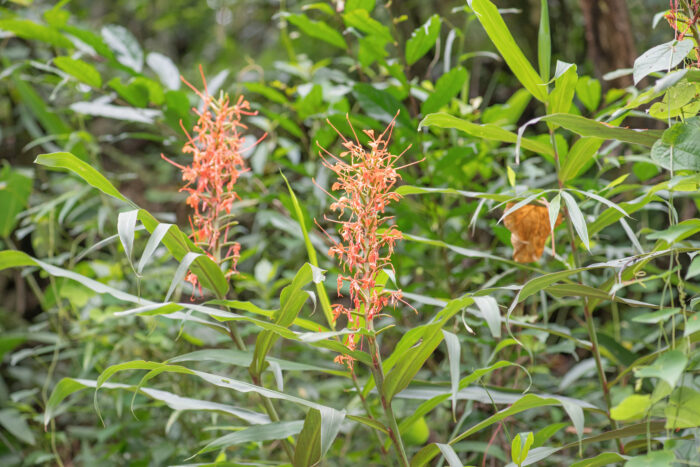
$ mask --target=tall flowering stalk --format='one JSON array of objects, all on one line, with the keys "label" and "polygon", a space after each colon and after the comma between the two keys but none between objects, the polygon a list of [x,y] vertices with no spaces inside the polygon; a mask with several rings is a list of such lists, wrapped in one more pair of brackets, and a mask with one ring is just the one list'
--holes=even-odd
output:
[{"label": "tall flowering stalk", "polygon": [[[342,139],[345,150],[337,157],[321,147],[320,155],[324,165],[338,177],[330,190],[341,192],[339,197],[328,194],[335,199],[330,208],[338,213],[338,220],[332,220],[340,226],[340,241],[336,241],[326,233],[332,244],[329,250],[329,255],[338,259],[343,269],[337,280],[338,297],[342,296],[341,290],[345,283],[349,285],[350,306],[339,304],[333,305],[334,317],[347,316],[348,328],[355,330],[365,329],[373,363],[371,368],[384,410],[390,424],[389,433],[403,465],[409,465],[390,403],[383,395],[384,376],[381,358],[374,330],[374,320],[388,304],[394,305],[403,298],[401,291],[387,291],[377,285],[377,278],[382,269],[393,269],[391,258],[397,241],[402,238],[402,234],[395,226],[386,224],[393,218],[385,214],[386,207],[402,197],[393,190],[400,177],[397,171],[404,167],[396,167],[396,163],[406,151],[396,156],[387,149],[395,123],[395,118],[380,135],[376,136],[373,130],[364,131],[370,140],[366,149],[360,142],[348,118],[355,139],[349,141],[333,126]],[[357,347],[360,333],[352,333],[346,337],[345,344],[351,352]],[[347,365],[353,371],[354,359],[349,355],[338,355],[336,362]]]},{"label": "tall flowering stalk", "polygon": [[[229,228],[236,223],[230,220],[231,208],[235,200],[239,198],[235,190],[235,186],[241,174],[248,171],[242,155],[248,148],[243,148],[244,139],[241,131],[248,129],[242,122],[243,116],[257,115],[257,112],[251,111],[249,102],[241,95],[233,105],[228,95],[223,93],[216,99],[209,95],[205,78],[200,65],[200,72],[203,80],[204,92],[200,91],[182,77],[182,81],[192,89],[202,101],[202,110],[193,109],[198,116],[198,120],[193,129],[193,136],[180,124],[188,140],[182,148],[183,153],[192,155],[192,164],[185,166],[180,165],[161,155],[167,161],[182,170],[182,180],[187,183],[179,190],[189,193],[186,203],[195,211],[190,218],[194,243],[203,248],[210,257],[219,264],[229,261],[226,273],[227,277],[235,273],[237,262],[240,256],[240,243],[228,241]],[[199,286],[197,277],[190,271],[185,279],[195,287]]]}]

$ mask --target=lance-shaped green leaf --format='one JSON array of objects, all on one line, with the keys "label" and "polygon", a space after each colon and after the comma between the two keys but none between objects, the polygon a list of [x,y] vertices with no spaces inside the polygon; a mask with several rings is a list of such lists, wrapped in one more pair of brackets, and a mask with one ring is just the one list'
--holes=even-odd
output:
[{"label": "lance-shaped green leaf", "polygon": [[546,86],[541,78],[536,72],[515,41],[507,27],[496,6],[490,0],[470,0],[469,4],[484,28],[489,37],[496,47],[513,73],[523,86],[536,98],[542,102],[546,102],[547,98]]},{"label": "lance-shaped green leaf", "polygon": [[[287,186],[292,202],[297,220],[301,228],[309,261],[312,266],[319,267],[318,262],[317,254],[310,238],[306,225],[304,215],[300,206],[298,200],[287,179],[283,174],[281,174]],[[318,298],[321,304],[322,309],[331,330],[335,330],[335,321],[331,307],[329,298],[323,281],[319,281],[315,283]]]},{"label": "lance-shaped green leaf", "polygon": [[553,123],[561,126],[582,136],[591,136],[606,139],[615,139],[621,141],[638,144],[650,147],[661,137],[661,132],[657,130],[635,129],[623,128],[606,123],[571,114],[558,113],[541,117],[535,121],[543,120],[549,123]]},{"label": "lance-shaped green leaf", "polygon": [[[496,125],[488,124],[478,124],[444,113],[434,113],[428,115],[420,122],[419,127],[428,126],[433,126],[443,128],[452,128],[457,129],[477,138],[513,143],[518,142],[518,135],[502,128]],[[521,138],[521,145],[526,149],[545,155],[554,156],[554,152],[551,145],[540,141],[526,138]]]},{"label": "lance-shaped green leaf", "polygon": [[[309,293],[302,289],[314,279],[319,280],[321,279],[313,276],[315,273],[311,264],[306,263],[296,274],[291,284],[283,289],[280,299],[280,307],[274,315],[274,324],[286,328],[290,326],[300,311],[303,305],[309,299]],[[257,336],[253,360],[250,367],[251,372],[256,375],[260,375],[266,366],[265,359],[269,351],[278,338],[277,334],[268,331],[264,331]]]},{"label": "lance-shaped green leaf", "polygon": [[303,14],[287,14],[285,19],[300,29],[305,34],[316,39],[321,40],[341,49],[346,49],[347,45],[342,35],[336,30],[332,28],[326,23],[322,21],[313,21]]},{"label": "lance-shaped green leaf", "polygon": [[544,82],[548,82],[550,78],[551,58],[551,44],[550,23],[547,0],[540,0],[540,20],[538,34],[538,62],[541,80]]},{"label": "lance-shaped green leaf", "polygon": [[557,62],[557,75],[555,79],[555,85],[549,97],[549,113],[568,113],[572,105],[577,82],[578,78],[576,65],[561,62]]},{"label": "lance-shaped green leaf", "polygon": [[[187,253],[192,252],[201,254],[192,263],[192,271],[198,278],[202,285],[215,292],[217,296],[224,297],[228,291],[229,287],[228,281],[216,263],[207,256],[200,248],[196,247],[188,237],[176,226],[169,227],[163,237],[163,243],[177,261],[182,261]],[[70,153],[62,152],[43,154],[38,156],[34,163],[53,168],[69,170],[80,177],[89,184],[106,194],[137,208],[135,204],[122,195],[107,178],[94,168]],[[138,209],[138,218],[149,232],[153,234],[160,222],[146,210]]]},{"label": "lance-shaped green leaf", "polygon": [[54,46],[72,49],[74,44],[69,40],[55,28],[48,26],[42,25],[26,19],[2,19],[0,22],[0,29],[6,31],[13,33],[18,37],[28,40],[34,40],[41,41]]},{"label": "lance-shaped green leaf", "polygon": [[422,342],[416,346],[401,354],[399,362],[389,371],[384,382],[383,393],[384,397],[389,401],[398,393],[408,386],[413,378],[443,339],[442,327],[443,323],[440,322],[424,327],[421,337]]}]

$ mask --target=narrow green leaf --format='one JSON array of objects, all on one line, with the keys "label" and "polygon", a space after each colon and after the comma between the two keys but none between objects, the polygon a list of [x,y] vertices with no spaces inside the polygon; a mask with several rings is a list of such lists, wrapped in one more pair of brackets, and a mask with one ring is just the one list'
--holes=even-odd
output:
[{"label": "narrow green leaf", "polygon": [[574,95],[578,78],[576,65],[572,64],[562,64],[562,62],[557,62],[557,70],[563,65],[566,70],[555,78],[555,85],[549,97],[549,107],[548,111],[551,113],[561,113],[568,114],[573,102]]},{"label": "narrow green leaf", "polygon": [[422,342],[418,345],[405,351],[397,346],[392,353],[393,356],[399,352],[401,356],[399,361],[394,365],[388,373],[384,382],[383,392],[385,397],[389,401],[398,393],[409,385],[413,378],[443,339],[442,328],[443,323],[441,322],[421,328],[421,333],[416,336],[418,339],[423,338]]},{"label": "narrow green leaf", "polygon": [[133,253],[134,235],[138,213],[138,209],[135,209],[119,213],[117,223],[118,234],[126,255],[133,269]]},{"label": "narrow green leaf", "polygon": [[540,20],[538,34],[538,60],[541,82],[549,82],[550,77],[551,57],[551,44],[550,23],[547,0],[540,0]]},{"label": "narrow green leaf", "polygon": [[322,422],[320,411],[311,408],[307,413],[300,433],[296,444],[293,462],[293,467],[304,467],[316,465],[321,458],[320,434]]},{"label": "narrow green leaf", "polygon": [[155,252],[156,249],[170,229],[174,224],[159,223],[153,231],[144,249],[137,267],[137,274],[141,274],[145,266]]},{"label": "narrow green leaf", "polygon": [[505,60],[512,72],[524,87],[536,98],[542,102],[547,102],[547,93],[545,83],[536,72],[519,47],[507,27],[496,6],[490,0],[471,0],[470,5],[489,37]]},{"label": "narrow green leaf", "polygon": [[623,128],[576,115],[559,113],[545,116],[539,119],[559,125],[582,136],[589,136],[607,139],[616,139],[621,141],[643,145],[651,148],[661,135],[657,130],[639,130]]},{"label": "narrow green leaf", "polygon": [[[441,128],[452,128],[457,129],[477,138],[500,141],[508,143],[516,143],[518,139],[517,134],[513,133],[498,126],[489,124],[481,125],[473,123],[445,113],[435,113],[427,115],[420,123],[418,127],[429,126],[433,126]],[[521,145],[526,149],[554,157],[554,152],[551,145],[540,141],[526,138],[521,138]]]},{"label": "narrow green leaf", "polygon": [[[296,217],[302,231],[309,261],[312,266],[318,267],[318,258],[314,247],[310,239],[308,231],[306,227],[305,219],[297,198],[288,181],[284,174],[281,174],[287,186],[293,204]],[[331,330],[335,330],[335,322],[328,295],[323,282],[316,282],[315,284],[318,297],[327,322]]]},{"label": "narrow green leaf", "polygon": [[586,248],[586,249],[590,251],[590,247],[587,227],[587,223],[575,200],[570,194],[565,191],[561,191],[561,194],[566,204],[569,217],[579,237]]},{"label": "narrow green leaf", "polygon": [[32,179],[13,169],[8,164],[3,166],[0,172],[0,238],[9,236],[14,229],[17,223],[17,215],[21,213],[27,206],[32,189],[33,181]]},{"label": "narrow green leaf", "polygon": [[451,385],[452,399],[452,406],[453,418],[456,410],[457,394],[459,388],[460,362],[460,353],[461,349],[458,336],[443,329],[442,332],[447,346]]}]

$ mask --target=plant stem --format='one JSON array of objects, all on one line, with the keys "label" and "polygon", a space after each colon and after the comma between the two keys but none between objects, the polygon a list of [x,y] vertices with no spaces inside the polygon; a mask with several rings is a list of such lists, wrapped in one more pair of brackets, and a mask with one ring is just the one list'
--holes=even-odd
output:
[{"label": "plant stem", "polygon": [[371,368],[384,411],[390,425],[388,428],[389,434],[399,457],[402,466],[409,466],[408,458],[404,448],[397,422],[390,401],[387,400],[384,394],[384,374],[382,366],[382,362],[376,340],[376,336],[373,332],[373,320],[368,320],[367,329],[372,332],[368,338],[370,353],[372,357],[373,364]]},{"label": "plant stem", "polygon": [[[262,401],[265,411],[273,422],[281,421],[271,400],[265,396],[258,394]],[[229,322],[228,325],[229,335],[236,346],[239,350],[243,351],[247,350],[246,346],[239,334],[236,327]],[[291,443],[287,440],[283,440],[282,444],[290,461],[293,462],[294,454]],[[254,375],[250,373],[254,384],[262,387],[260,380]]]},{"label": "plant stem", "polygon": [[[595,325],[593,321],[592,311],[589,307],[588,297],[582,297],[584,311],[585,323],[591,344],[591,349],[596,365],[600,385],[603,391],[604,397],[606,404],[606,414],[610,422],[613,429],[617,429],[617,423],[611,416],[611,400],[607,381],[600,352]],[[568,209],[565,209],[567,227],[574,263],[574,267],[577,269],[581,267],[581,263],[576,245],[576,239],[573,227],[573,223]],[[557,172],[560,189],[564,186],[559,176],[560,170],[560,162],[553,130],[550,128],[550,137],[554,152]],[[620,453],[624,453],[624,449],[621,442],[618,438],[616,441]],[[581,273],[579,273],[579,282],[583,282]]]}]

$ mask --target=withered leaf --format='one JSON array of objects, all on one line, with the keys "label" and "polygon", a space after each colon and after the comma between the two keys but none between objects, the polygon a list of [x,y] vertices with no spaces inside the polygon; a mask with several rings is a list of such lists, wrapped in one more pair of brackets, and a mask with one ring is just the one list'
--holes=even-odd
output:
[{"label": "withered leaf", "polygon": [[[516,262],[522,263],[537,262],[543,253],[545,242],[550,233],[550,224],[548,210],[546,206],[534,204],[528,204],[510,213],[505,217],[504,222],[505,227],[511,232],[511,242],[514,249],[513,258]],[[562,217],[560,212],[556,221],[556,227],[562,222]],[[515,203],[507,203],[506,210],[511,208]]]}]

